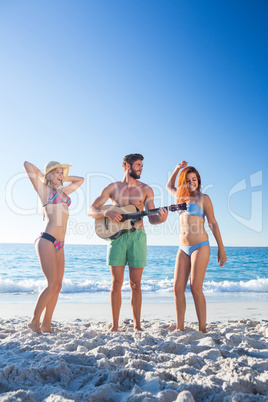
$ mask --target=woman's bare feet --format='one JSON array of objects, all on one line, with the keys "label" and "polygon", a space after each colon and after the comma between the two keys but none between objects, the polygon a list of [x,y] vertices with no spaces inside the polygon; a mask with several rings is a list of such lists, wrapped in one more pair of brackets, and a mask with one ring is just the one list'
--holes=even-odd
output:
[{"label": "woman's bare feet", "polygon": [[28,324],[28,328],[33,332],[40,334],[41,334],[41,331],[40,326],[35,324],[36,323],[29,322]]},{"label": "woman's bare feet", "polygon": [[173,331],[177,329],[175,324],[170,324],[166,329],[170,331]]},{"label": "woman's bare feet", "polygon": [[41,332],[46,333],[51,333],[53,332],[50,326],[45,326],[43,323],[40,328]]}]

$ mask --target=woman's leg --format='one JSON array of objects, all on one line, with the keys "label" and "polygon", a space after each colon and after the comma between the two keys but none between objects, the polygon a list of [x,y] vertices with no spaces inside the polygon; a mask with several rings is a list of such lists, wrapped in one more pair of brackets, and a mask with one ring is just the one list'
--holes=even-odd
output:
[{"label": "woman's leg", "polygon": [[193,252],[191,256],[191,279],[190,277],[191,290],[194,300],[197,315],[199,323],[199,330],[205,333],[206,331],[206,301],[202,289],[205,275],[210,255],[210,246],[202,246]]},{"label": "woman's leg", "polygon": [[141,315],[142,295],[141,288],[141,280],[143,272],[143,268],[137,268],[129,267],[129,280],[131,291],[131,308],[132,306],[133,315],[134,327],[135,331],[141,331],[141,327],[140,323]]},{"label": "woman's leg", "polygon": [[62,283],[64,272],[64,249],[63,247],[58,251],[56,253],[56,262],[57,266],[56,270],[57,276],[56,282],[57,284],[57,292],[51,296],[50,300],[46,306],[45,312],[42,324],[40,328],[42,332],[52,332],[51,327],[51,323],[54,310],[56,306],[59,294],[62,287]]},{"label": "woman's leg", "polygon": [[110,267],[112,283],[110,295],[110,298],[112,314],[113,323],[112,326],[111,331],[118,331],[119,322],[119,318],[122,300],[121,302],[121,290],[123,283],[125,266],[112,266]]},{"label": "woman's leg", "polygon": [[184,322],[186,307],[185,291],[186,289],[188,279],[190,274],[191,266],[191,262],[190,258],[186,253],[179,249],[177,255],[175,266],[174,281],[174,293],[176,313],[177,321],[177,325],[176,329],[184,330]]},{"label": "woman's leg", "polygon": [[47,280],[47,286],[42,292],[39,296],[34,312],[33,317],[28,326],[32,331],[40,333],[40,318],[43,311],[44,310],[53,294],[57,293],[57,270],[56,255],[53,243],[45,239],[39,238],[36,243],[36,251],[39,258],[40,265],[43,272]]}]

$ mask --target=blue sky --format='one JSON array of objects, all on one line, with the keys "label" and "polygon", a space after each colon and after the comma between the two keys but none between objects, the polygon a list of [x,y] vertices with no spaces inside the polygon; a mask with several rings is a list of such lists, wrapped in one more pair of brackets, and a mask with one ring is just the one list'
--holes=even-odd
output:
[{"label": "blue sky", "polygon": [[[144,155],[144,169],[141,180],[154,187],[156,207],[175,203],[164,189],[168,176],[178,162],[186,160],[200,171],[204,191],[211,197],[225,246],[268,246],[267,188],[268,100],[268,31],[267,27],[268,5],[266,1],[221,1],[173,0],[119,1],[113,0],[65,1],[23,1],[1,0],[0,5],[0,30],[1,46],[0,83],[1,89],[0,128],[2,141],[1,156],[1,242],[33,242],[43,228],[43,223],[35,194],[29,182],[23,175],[23,162],[28,159],[42,170],[47,161],[54,160],[72,164],[71,173],[86,177],[80,192],[72,196],[71,214],[66,243],[107,244],[94,235],[94,223],[86,214],[88,207],[106,183],[123,178],[122,159],[128,153],[138,152]],[[164,225],[152,227],[145,221],[149,244],[178,245],[178,216],[172,212]],[[216,244],[210,234],[211,245]]]}]

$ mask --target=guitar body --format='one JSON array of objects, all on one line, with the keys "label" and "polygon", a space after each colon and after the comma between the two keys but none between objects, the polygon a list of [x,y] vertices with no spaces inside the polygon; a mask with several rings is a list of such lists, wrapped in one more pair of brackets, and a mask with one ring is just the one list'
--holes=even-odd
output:
[{"label": "guitar body", "polygon": [[[103,217],[105,218],[100,218],[95,220],[95,228],[96,234],[100,237],[104,239],[116,239],[122,234],[129,231],[134,231],[133,225],[133,221],[129,219],[122,222],[116,223],[111,221],[108,217]],[[113,205],[106,205],[100,208],[102,211],[107,210],[118,212],[119,214],[123,215],[125,214],[136,213],[138,210],[134,205],[131,204],[121,207]]]}]

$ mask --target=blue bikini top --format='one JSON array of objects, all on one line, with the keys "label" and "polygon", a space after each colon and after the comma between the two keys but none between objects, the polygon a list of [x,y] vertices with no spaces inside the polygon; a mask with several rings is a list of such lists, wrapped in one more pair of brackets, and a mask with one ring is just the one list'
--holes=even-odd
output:
[{"label": "blue bikini top", "polygon": [[195,199],[195,203],[193,203],[187,204],[187,210],[183,211],[180,211],[180,214],[184,212],[185,213],[192,216],[197,216],[205,218],[205,216],[204,212],[201,208],[196,202],[196,197]]}]

